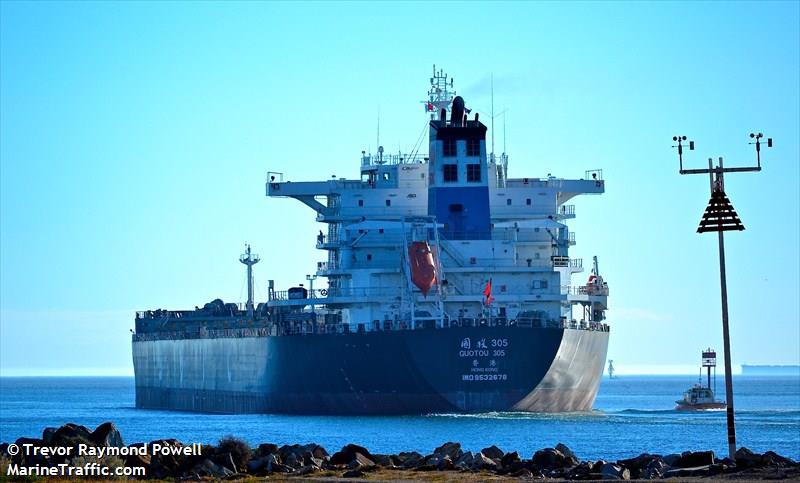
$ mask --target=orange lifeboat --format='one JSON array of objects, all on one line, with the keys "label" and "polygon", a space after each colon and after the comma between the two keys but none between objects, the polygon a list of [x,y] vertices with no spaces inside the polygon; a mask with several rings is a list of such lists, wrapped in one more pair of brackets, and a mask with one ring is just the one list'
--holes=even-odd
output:
[{"label": "orange lifeboat", "polygon": [[409,248],[409,256],[412,281],[422,292],[425,297],[436,282],[436,270],[433,252],[428,243],[424,241],[412,242]]}]

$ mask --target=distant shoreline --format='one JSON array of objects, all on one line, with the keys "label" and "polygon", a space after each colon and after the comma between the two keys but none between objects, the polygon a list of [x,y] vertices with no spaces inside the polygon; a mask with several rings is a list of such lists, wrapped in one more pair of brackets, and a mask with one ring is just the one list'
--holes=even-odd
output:
[{"label": "distant shoreline", "polygon": [[[107,378],[134,379],[134,374],[14,374],[10,375],[0,375],[0,379],[21,379],[28,378],[32,379],[57,378],[67,379],[68,378],[93,378],[98,379]],[[780,368],[780,370],[760,372],[754,372],[742,373],[734,372],[733,377],[788,377],[795,376],[800,377],[800,366],[751,366],[754,367],[769,367]],[[656,378],[677,377],[696,377],[698,373],[693,373],[615,373],[613,379],[622,379],[634,377],[652,377]],[[717,372],[718,377],[724,376],[724,372]],[[604,375],[602,380],[609,380],[608,376]]]}]

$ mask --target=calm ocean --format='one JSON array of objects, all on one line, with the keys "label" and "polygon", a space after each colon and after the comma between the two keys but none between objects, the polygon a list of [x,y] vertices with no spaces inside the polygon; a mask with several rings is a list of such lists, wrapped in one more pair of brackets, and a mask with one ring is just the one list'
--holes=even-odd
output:
[{"label": "calm ocean", "polygon": [[[351,442],[365,446],[373,452],[389,453],[412,449],[426,454],[445,441],[459,441],[465,449],[476,450],[494,444],[507,451],[516,450],[528,458],[534,450],[564,442],[580,457],[591,459],[614,459],[633,456],[646,452],[665,454],[685,450],[712,449],[721,455],[726,453],[726,427],[724,411],[686,413],[674,411],[674,402],[697,378],[690,376],[621,376],[612,380],[604,379],[593,412],[580,414],[538,415],[519,413],[492,413],[476,415],[437,414],[411,417],[355,417],[259,415],[214,415],[134,409],[134,378],[0,378],[0,442],[12,442],[21,436],[40,437],[43,428],[73,422],[93,428],[104,421],[115,421],[127,444],[161,438],[176,438],[184,442],[216,443],[223,436],[232,434],[253,443],[272,442],[278,444],[316,442],[332,452]],[[757,452],[771,450],[800,461],[800,377],[773,377],[735,376],[734,383],[738,446],[746,446]],[[717,378],[718,396],[724,398],[724,381]]]}]

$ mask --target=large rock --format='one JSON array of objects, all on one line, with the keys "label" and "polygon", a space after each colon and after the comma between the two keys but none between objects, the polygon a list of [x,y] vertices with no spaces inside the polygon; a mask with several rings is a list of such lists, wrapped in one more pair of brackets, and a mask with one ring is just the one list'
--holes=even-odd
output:
[{"label": "large rock", "polygon": [[284,467],[278,454],[276,453],[270,453],[264,458],[265,460],[263,464],[264,468],[267,472],[283,472]]},{"label": "large rock", "polygon": [[785,468],[789,468],[796,467],[800,466],[800,463],[796,462],[793,460],[777,454],[772,451],[768,451],[762,455],[762,460],[766,461],[767,465]]},{"label": "large rock", "polygon": [[435,449],[433,453],[435,455],[440,455],[449,457],[452,460],[456,460],[464,453],[461,449],[461,444],[456,442],[448,442]]},{"label": "large rock", "polygon": [[616,464],[610,463],[605,463],[602,467],[600,471],[601,476],[605,480],[609,479],[618,480],[630,480],[630,472],[628,469]]},{"label": "large rock", "polygon": [[361,462],[369,461],[371,465],[375,465],[370,453],[366,448],[352,444],[348,444],[338,452],[333,454],[330,458],[329,463],[333,465],[350,465],[353,461],[358,459],[357,455],[361,455]]},{"label": "large rock", "polygon": [[398,460],[399,461],[395,455],[373,454],[375,464],[381,467],[388,468],[394,468],[399,466]]},{"label": "large rock", "polygon": [[[125,466],[129,468],[145,468],[145,472],[147,472],[147,469],[150,465],[152,457],[148,451],[144,454],[130,454],[124,457]],[[129,445],[130,448],[141,448],[147,446],[143,443],[137,443]],[[148,476],[147,474],[144,476]]]},{"label": "large rock", "polygon": [[263,474],[267,472],[267,466],[269,455],[255,459],[251,459],[247,466],[248,473],[255,475],[259,475]]},{"label": "large rock", "polygon": [[737,467],[744,468],[762,468],[766,463],[761,455],[753,452],[745,447],[740,447],[735,454],[735,460]]},{"label": "large rock", "polygon": [[53,438],[58,428],[52,427],[47,427],[43,430],[42,439],[46,446],[53,446]]},{"label": "large rock", "polygon": [[324,460],[330,456],[325,448],[315,443],[310,443],[302,446],[304,458],[309,452],[313,458]]},{"label": "large rock", "polygon": [[474,460],[474,456],[472,452],[468,451],[462,454],[454,463],[455,467],[463,470],[471,468]]},{"label": "large rock", "polygon": [[220,466],[228,469],[232,471],[232,473],[237,473],[238,469],[237,465],[232,454],[228,452],[223,453],[219,453],[215,454],[211,460],[216,464]]},{"label": "large rock", "polygon": [[80,444],[85,444],[91,446],[97,445],[91,440],[92,432],[88,430],[85,426],[77,425],[73,423],[69,423],[59,428],[53,433],[51,442],[53,446],[68,447],[76,447]]},{"label": "large rock", "polygon": [[478,452],[480,453],[475,454],[472,462],[471,469],[476,470],[489,470],[493,471],[497,469],[497,463],[492,459],[486,456],[482,452]]},{"label": "large rock", "polygon": [[352,460],[347,464],[348,468],[353,469],[359,469],[363,471],[370,468],[374,467],[375,465],[374,461],[359,452],[355,452]]},{"label": "large rock", "polygon": [[599,473],[599,467],[598,472],[594,472],[594,465],[590,462],[583,462],[572,468],[566,473],[565,478],[569,480],[579,480],[598,479],[602,479],[602,477]]},{"label": "large rock", "polygon": [[665,456],[663,456],[663,459],[666,464],[671,467],[676,462],[683,456],[679,454],[672,453]]},{"label": "large rock", "polygon": [[284,464],[291,467],[298,468],[302,465],[303,461],[302,457],[298,457],[296,453],[290,451],[283,459]]},{"label": "large rock", "polygon": [[401,452],[396,456],[397,460],[400,464],[397,466],[401,466],[407,469],[415,468],[420,465],[424,462],[424,456],[417,452]]},{"label": "large rock", "polygon": [[454,464],[452,459],[448,456],[445,456],[437,463],[436,468],[439,471],[450,471],[454,469]]},{"label": "large rock", "polygon": [[642,473],[643,469],[656,460],[663,461],[660,455],[655,455],[647,453],[643,453],[638,456],[633,458],[618,460],[617,464],[630,470],[630,474],[633,479],[639,478]]},{"label": "large rock", "polygon": [[505,454],[500,460],[500,466],[504,472],[511,472],[519,470],[522,466],[522,462],[519,456],[518,452],[514,451]]},{"label": "large rock", "polygon": [[662,478],[665,472],[670,468],[664,461],[661,457],[657,457],[650,461],[647,465],[640,469],[639,473],[636,478],[655,479]]},{"label": "large rock", "polygon": [[[151,455],[151,460],[147,470],[148,477],[158,479],[163,479],[169,477],[176,477],[183,473],[183,470],[190,468],[191,461],[187,457],[183,455],[155,453],[153,449],[154,444],[159,444],[162,448],[166,447],[173,448],[181,448],[184,446],[180,441],[173,439],[151,441],[147,453]],[[202,466],[202,462],[197,466]]]},{"label": "large rock", "polygon": [[694,468],[702,466],[707,466],[715,463],[715,456],[713,451],[700,451],[696,452],[686,451],[681,454],[681,457],[676,460],[671,466],[677,468]]},{"label": "large rock", "polygon": [[112,422],[105,422],[98,426],[90,435],[91,441],[98,446],[103,447],[114,447],[121,448],[125,446],[123,439],[119,431]]},{"label": "large rock", "polygon": [[701,466],[692,468],[673,468],[665,471],[662,478],[675,478],[698,477],[708,476],[710,473],[710,465]]},{"label": "large rock", "polygon": [[191,472],[199,476],[206,476],[217,479],[233,476],[234,472],[227,468],[218,465],[209,459],[205,459],[201,464],[195,467]]},{"label": "large rock", "polygon": [[568,457],[558,450],[554,448],[547,448],[537,451],[532,458],[532,463],[539,468],[549,470],[555,470],[559,469],[570,468],[577,465],[578,463],[574,457]]},{"label": "large rock", "polygon": [[254,452],[254,458],[259,458],[267,456],[269,454],[278,453],[278,447],[276,444],[268,443],[261,443],[258,447]]},{"label": "large rock", "polygon": [[562,453],[565,457],[570,459],[576,463],[574,464],[579,464],[580,460],[569,447],[562,443],[558,443],[555,447],[555,449]]},{"label": "large rock", "polygon": [[499,460],[504,456],[504,452],[501,449],[494,445],[483,449],[480,451],[483,455],[493,459]]},{"label": "large rock", "polygon": [[12,455],[11,462],[28,466],[49,466],[49,459],[39,454],[29,454],[24,445],[30,445],[34,447],[42,447],[44,444],[43,440],[36,438],[29,438],[21,437],[16,440],[15,443],[19,450],[16,455]]}]

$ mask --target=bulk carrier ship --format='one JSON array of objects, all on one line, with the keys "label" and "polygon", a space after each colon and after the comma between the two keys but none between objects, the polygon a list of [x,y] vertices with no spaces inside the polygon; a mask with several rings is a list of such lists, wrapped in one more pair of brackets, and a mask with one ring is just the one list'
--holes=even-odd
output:
[{"label": "bulk carrier ship", "polygon": [[[508,177],[508,156],[487,151],[486,128],[476,113],[471,120],[463,98],[454,94],[452,79],[435,67],[424,108],[429,119],[428,154],[388,155],[379,147],[377,154],[361,153],[360,178],[302,182],[285,182],[281,173],[268,173],[267,196],[299,200],[316,212],[316,220],[323,225],[315,246],[326,253],[326,261],[318,263],[310,285],[278,290],[270,280],[266,302],[254,303],[252,271],[259,258],[248,248],[239,260],[247,266],[248,300],[244,307],[216,300],[192,311],[154,310],[137,313],[132,344],[137,407],[227,413],[364,414],[408,414],[504,411],[559,412],[591,410],[605,365],[609,334],[606,317],[608,286],[599,273],[596,256],[586,283],[572,285],[571,278],[585,270],[581,259],[568,255],[576,239],[565,222],[575,217],[574,206],[566,203],[576,195],[604,193],[602,170],[587,171],[582,179]],[[323,289],[312,287],[316,276],[328,280]]]}]

